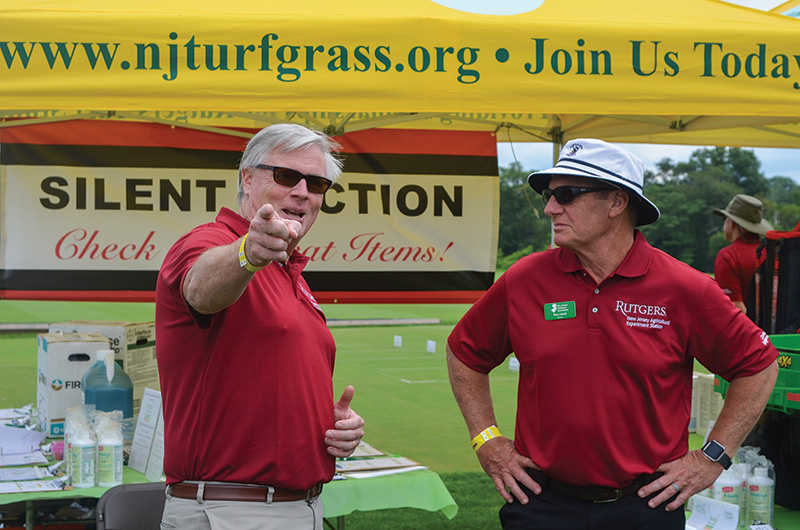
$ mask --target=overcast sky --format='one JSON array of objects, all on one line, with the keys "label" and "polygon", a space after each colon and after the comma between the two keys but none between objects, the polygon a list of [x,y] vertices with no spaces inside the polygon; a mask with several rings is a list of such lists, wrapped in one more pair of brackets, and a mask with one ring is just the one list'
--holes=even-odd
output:
[{"label": "overcast sky", "polygon": [[[548,143],[498,143],[498,164],[502,167],[506,167],[514,161],[514,154],[524,170],[538,170],[552,168],[552,145]],[[774,148],[754,148],[755,155],[761,163],[761,170],[766,177],[785,176],[791,178],[800,185],[800,150],[796,149]],[[670,158],[674,161],[687,161],[693,151],[705,146],[657,145],[652,144],[617,144],[642,158],[645,168],[655,171],[655,164],[664,158]]]},{"label": "overcast sky", "polygon": [[[507,166],[514,161],[514,153],[525,171],[552,168],[552,145],[545,143],[516,143],[512,145],[507,143],[498,143],[498,162],[501,167]],[[800,150],[780,148],[754,148],[755,154],[760,161],[762,172],[769,178],[780,175],[790,177],[800,184]],[[694,150],[706,146],[683,146],[640,144],[619,144],[641,158],[647,169],[655,170],[655,164],[663,158],[670,158],[674,161],[686,161]],[[781,4],[786,0],[723,0],[736,4],[762,10],[768,10]]]}]

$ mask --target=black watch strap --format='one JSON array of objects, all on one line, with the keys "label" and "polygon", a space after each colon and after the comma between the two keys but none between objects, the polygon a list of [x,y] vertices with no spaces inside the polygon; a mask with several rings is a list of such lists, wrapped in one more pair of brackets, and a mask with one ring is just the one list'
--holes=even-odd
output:
[{"label": "black watch strap", "polygon": [[728,470],[731,467],[732,463],[732,459],[726,454],[728,453],[723,452],[719,459],[719,463],[722,464],[724,470]]}]

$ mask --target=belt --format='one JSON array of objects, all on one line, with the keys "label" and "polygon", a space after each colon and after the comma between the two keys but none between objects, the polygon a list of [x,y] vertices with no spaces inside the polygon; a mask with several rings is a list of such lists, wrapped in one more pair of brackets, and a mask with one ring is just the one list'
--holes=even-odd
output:
[{"label": "belt", "polygon": [[585,501],[600,503],[613,502],[618,500],[625,496],[636,493],[641,487],[662,475],[661,473],[641,475],[628,485],[622,488],[615,488],[603,486],[582,486],[563,482],[547,477],[541,470],[531,469],[527,470],[534,480],[540,484],[543,489],[547,489],[558,492],[563,495]]},{"label": "belt", "polygon": [[[186,499],[230,501],[261,502],[285,502],[305,500],[309,501],[318,496],[322,490],[322,482],[307,490],[293,490],[256,485],[210,482],[201,483],[179,482],[169,486],[168,493],[173,496]],[[201,496],[198,495],[198,489],[202,489]]]}]

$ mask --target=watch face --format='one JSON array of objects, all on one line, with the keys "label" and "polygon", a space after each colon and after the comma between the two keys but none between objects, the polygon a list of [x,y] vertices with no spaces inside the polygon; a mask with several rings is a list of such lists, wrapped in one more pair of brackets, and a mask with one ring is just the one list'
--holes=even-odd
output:
[{"label": "watch face", "polygon": [[724,448],[718,443],[714,441],[709,441],[703,449],[703,452],[711,459],[715,461],[719,460],[724,452]]}]

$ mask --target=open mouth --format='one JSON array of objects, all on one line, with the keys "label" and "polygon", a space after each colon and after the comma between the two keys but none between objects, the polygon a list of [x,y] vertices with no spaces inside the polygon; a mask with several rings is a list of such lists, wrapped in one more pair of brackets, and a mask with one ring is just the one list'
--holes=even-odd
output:
[{"label": "open mouth", "polygon": [[305,216],[305,212],[297,210],[287,209],[282,209],[283,213],[286,218],[298,220],[302,220]]}]

